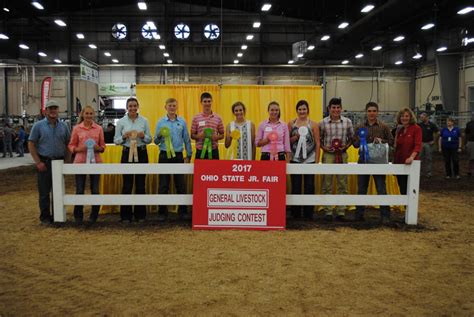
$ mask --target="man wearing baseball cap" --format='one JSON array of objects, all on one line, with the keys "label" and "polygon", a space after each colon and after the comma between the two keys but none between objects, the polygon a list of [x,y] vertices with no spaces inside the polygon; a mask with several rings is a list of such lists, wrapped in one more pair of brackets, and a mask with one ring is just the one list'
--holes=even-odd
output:
[{"label": "man wearing baseball cap", "polygon": [[45,107],[45,118],[35,123],[31,131],[28,141],[28,148],[35,163],[38,173],[37,179],[38,184],[40,215],[40,220],[42,224],[50,224],[53,220],[50,205],[50,195],[52,192],[52,183],[51,162],[58,159],[70,161],[70,153],[67,148],[70,137],[70,129],[65,123],[58,120],[59,104],[56,100],[49,100]]}]

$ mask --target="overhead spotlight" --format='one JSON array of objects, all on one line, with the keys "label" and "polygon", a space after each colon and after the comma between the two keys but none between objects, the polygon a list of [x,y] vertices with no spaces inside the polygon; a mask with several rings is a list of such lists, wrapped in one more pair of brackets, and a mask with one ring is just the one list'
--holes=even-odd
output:
[{"label": "overhead spotlight", "polygon": [[466,37],[462,39],[462,45],[465,46],[469,45],[469,44],[474,42],[474,37],[468,38],[470,37]]},{"label": "overhead spotlight", "polygon": [[77,39],[84,39],[85,37],[83,33],[77,33],[76,35]]},{"label": "overhead spotlight", "polygon": [[43,10],[44,9],[43,5],[39,2],[38,1],[34,1],[30,3],[32,4],[32,5],[39,10]]},{"label": "overhead spotlight", "polygon": [[307,50],[312,51],[310,50],[314,50],[315,46],[313,45],[311,45],[307,47]]},{"label": "overhead spotlight", "polygon": [[365,6],[361,9],[362,14],[363,13],[367,13],[371,11],[375,6],[371,4],[369,4]]},{"label": "overhead spotlight", "polygon": [[110,57],[111,55],[111,53],[109,52],[104,52],[104,54],[106,57]]},{"label": "overhead spotlight", "polygon": [[244,53],[240,52],[237,54],[237,58],[238,56],[239,58],[243,56],[243,54]]},{"label": "overhead spotlight", "polygon": [[429,23],[421,27],[422,30],[428,30],[434,27],[436,25],[433,23]]},{"label": "overhead spotlight", "polygon": [[245,50],[249,47],[246,45],[242,45],[241,48],[243,50]]},{"label": "overhead spotlight", "polygon": [[254,37],[254,35],[252,34],[250,34],[246,36],[246,40],[252,40]]},{"label": "overhead spotlight", "polygon": [[321,37],[321,41],[326,41],[330,39],[330,36],[329,35],[325,35]]},{"label": "overhead spotlight", "polygon": [[89,44],[88,46],[92,49],[97,49],[97,46],[94,44]]},{"label": "overhead spotlight", "polygon": [[398,36],[393,39],[393,41],[398,42],[399,42],[405,39],[405,37],[401,35]]},{"label": "overhead spotlight", "polygon": [[238,64],[239,62],[239,60],[234,60],[233,62],[234,64]]},{"label": "overhead spotlight", "polygon": [[60,64],[63,62],[59,59],[54,59],[54,62]]},{"label": "overhead spotlight", "polygon": [[412,57],[414,59],[418,59],[422,58],[422,55],[419,53],[415,53],[417,54]]},{"label": "overhead spotlight", "polygon": [[64,21],[61,20],[61,19],[57,19],[53,21],[59,26],[64,27],[67,25]]},{"label": "overhead spotlight", "polygon": [[169,57],[169,53],[166,52],[164,53],[163,54],[164,57]]},{"label": "overhead spotlight", "polygon": [[442,52],[447,50],[447,47],[446,46],[442,46],[436,49],[437,52]]},{"label": "overhead spotlight", "polygon": [[401,60],[399,60],[395,62],[395,65],[399,65],[403,64],[403,61]]},{"label": "overhead spotlight", "polygon": [[378,51],[382,49],[382,46],[380,45],[378,45],[372,48],[373,51]]},{"label": "overhead spotlight", "polygon": [[165,45],[159,45],[159,49],[162,50],[164,50],[166,48]]},{"label": "overhead spotlight", "polygon": [[259,28],[261,26],[261,22],[254,22],[253,24],[253,28]]},{"label": "overhead spotlight", "polygon": [[294,60],[290,60],[289,59],[288,64],[294,64]]},{"label": "overhead spotlight", "polygon": [[344,65],[349,63],[349,60],[344,60],[340,63],[343,64],[344,64]]},{"label": "overhead spotlight", "polygon": [[112,62],[115,63],[119,63],[119,60],[117,59],[112,59]]},{"label": "overhead spotlight", "polygon": [[270,10],[272,6],[271,4],[267,3],[266,3],[262,5],[261,10],[262,11],[264,11],[265,12]]},{"label": "overhead spotlight", "polygon": [[358,54],[354,57],[357,59],[363,58],[361,57],[365,56],[361,53]]},{"label": "overhead spotlight", "polygon": [[41,51],[37,53],[39,54],[38,55],[42,57],[46,57],[47,55],[47,54]]},{"label": "overhead spotlight", "polygon": [[142,10],[147,10],[147,6],[146,2],[140,1],[142,2],[138,2],[137,4],[139,9]]},{"label": "overhead spotlight", "polygon": [[2,33],[0,33],[0,39],[3,40],[8,40],[9,38],[6,34]]},{"label": "overhead spotlight", "polygon": [[170,59],[168,59],[167,62],[168,64],[172,64],[174,62]]},{"label": "overhead spotlight", "polygon": [[304,54],[302,53],[300,53],[296,55],[298,56],[296,57],[300,58],[304,56]]},{"label": "overhead spotlight", "polygon": [[22,43],[23,44],[19,44],[19,46],[21,49],[28,50],[29,49],[29,45],[28,47],[27,45]]},{"label": "overhead spotlight", "polygon": [[6,7],[5,7],[2,9],[6,12],[10,12],[10,10]]},{"label": "overhead spotlight", "polygon": [[349,24],[348,22],[342,22],[338,27],[339,29],[343,29],[347,27]]},{"label": "overhead spotlight", "polygon": [[470,6],[466,7],[458,11],[457,14],[462,15],[469,13],[473,11],[474,11],[474,7]]}]

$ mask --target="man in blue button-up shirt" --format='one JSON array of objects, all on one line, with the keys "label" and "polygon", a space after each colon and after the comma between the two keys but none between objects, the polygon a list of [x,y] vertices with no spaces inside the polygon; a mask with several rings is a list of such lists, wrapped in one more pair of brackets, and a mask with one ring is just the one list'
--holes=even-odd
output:
[{"label": "man in blue button-up shirt", "polygon": [[58,120],[59,104],[56,100],[49,100],[45,107],[45,118],[35,123],[29,136],[28,148],[35,163],[38,171],[38,186],[39,196],[40,218],[41,223],[46,224],[51,223],[53,219],[50,209],[50,193],[52,193],[52,184],[51,161],[55,159],[65,159],[68,163],[70,160],[70,153],[67,148],[70,137],[70,132],[69,128],[65,123]]},{"label": "man in blue button-up shirt", "polygon": [[[183,118],[177,116],[178,104],[175,98],[170,98],[166,100],[165,107],[167,115],[158,121],[156,127],[154,141],[160,147],[159,163],[189,163],[192,156],[192,151],[190,139],[186,123]],[[159,194],[169,194],[170,174],[159,175]],[[186,190],[185,186],[184,175],[180,174],[174,174],[174,182],[177,194],[185,194]],[[159,208],[159,221],[166,221],[168,213],[166,206],[162,205]],[[187,218],[187,209],[185,205],[180,205],[178,211],[179,218],[183,219]],[[171,147],[163,134],[163,128],[168,129]],[[183,149],[186,149],[186,158],[183,154]]]}]

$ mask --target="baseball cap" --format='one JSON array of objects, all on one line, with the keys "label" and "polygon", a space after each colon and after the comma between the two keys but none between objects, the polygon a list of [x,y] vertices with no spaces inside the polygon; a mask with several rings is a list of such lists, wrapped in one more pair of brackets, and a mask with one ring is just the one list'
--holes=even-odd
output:
[{"label": "baseball cap", "polygon": [[45,108],[54,107],[59,107],[59,103],[57,101],[53,100],[49,100],[46,104]]}]

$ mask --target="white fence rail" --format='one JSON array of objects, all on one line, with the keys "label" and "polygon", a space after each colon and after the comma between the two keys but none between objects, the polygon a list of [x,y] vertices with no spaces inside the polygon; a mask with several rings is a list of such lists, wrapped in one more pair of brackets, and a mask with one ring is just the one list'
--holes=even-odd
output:
[{"label": "white fence rail", "polygon": [[[65,194],[65,188],[64,175],[85,174],[194,174],[194,164],[64,164],[61,160],[56,160],[52,163],[54,203],[54,222],[66,222],[66,205],[192,205],[192,194],[178,195],[169,194],[165,195],[152,194],[142,195],[73,195]],[[411,165],[393,164],[287,164],[287,174],[322,174],[363,175],[369,174],[374,175],[408,175],[407,195],[286,195],[286,201],[287,205],[380,205],[406,205],[405,223],[412,225],[417,225],[419,192],[420,162],[415,160]]]}]

